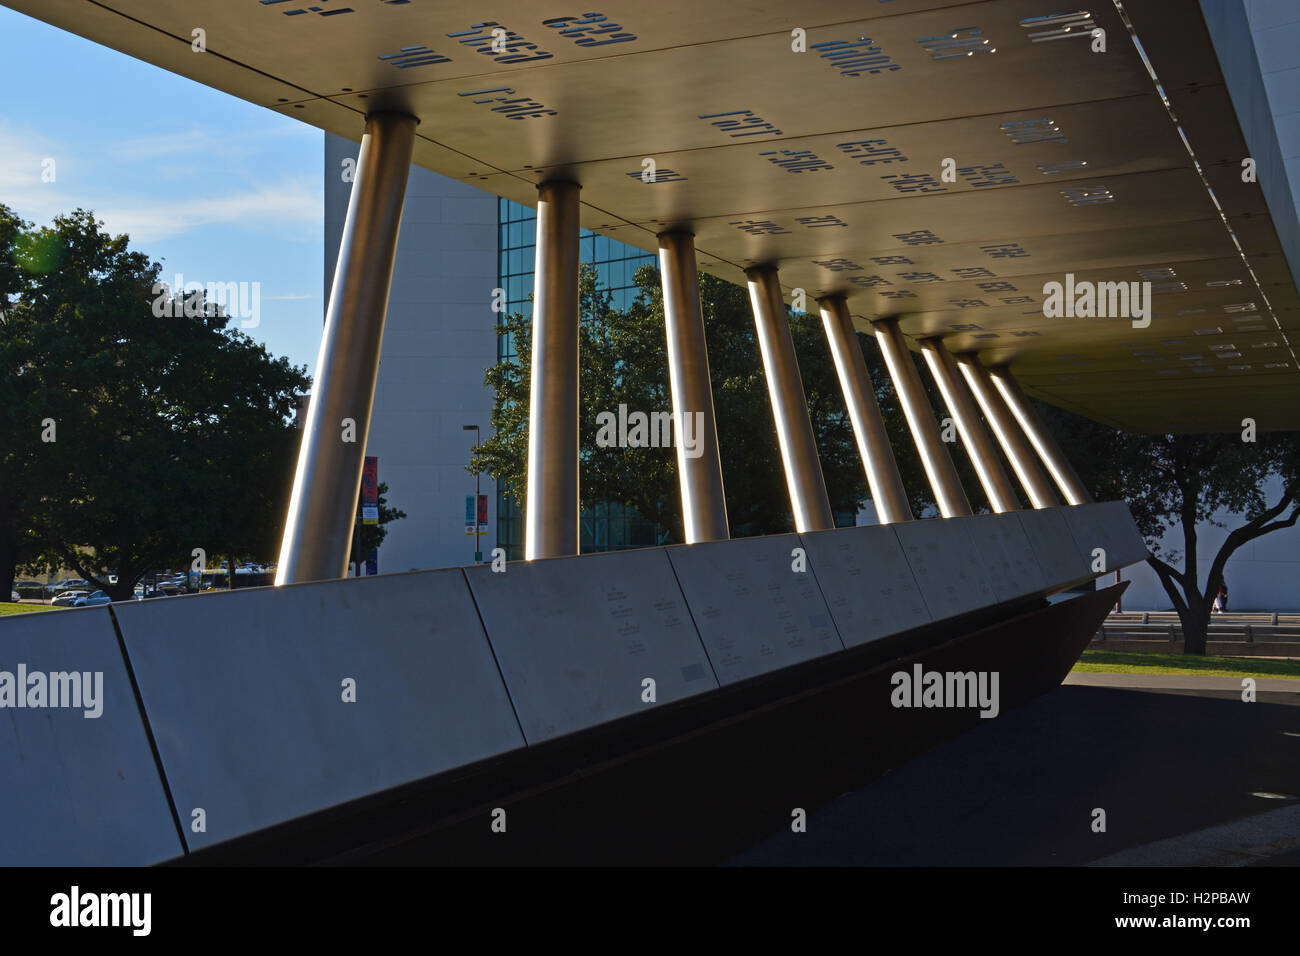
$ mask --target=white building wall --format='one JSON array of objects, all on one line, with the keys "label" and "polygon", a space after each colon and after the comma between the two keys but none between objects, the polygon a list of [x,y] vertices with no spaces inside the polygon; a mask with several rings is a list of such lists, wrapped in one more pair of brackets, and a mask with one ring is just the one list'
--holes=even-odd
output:
[{"label": "white building wall", "polygon": [[[377,389],[366,454],[378,456],[379,479],[389,486],[387,502],[407,513],[407,518],[393,523],[378,556],[380,573],[470,564],[474,555],[474,537],[465,535],[465,497],[475,492],[474,476],[465,471],[475,433],[462,430],[465,424],[478,424],[487,439],[493,394],[483,384],[484,370],[496,361],[495,313],[491,310],[492,291],[498,284],[497,249],[497,199],[494,195],[413,166],[407,189],[384,338]],[[351,186],[342,180],[343,159],[357,156],[359,145],[325,133],[325,294],[328,302]],[[485,557],[496,543],[496,483],[483,475],[481,490],[489,499],[489,531],[481,538]]]}]

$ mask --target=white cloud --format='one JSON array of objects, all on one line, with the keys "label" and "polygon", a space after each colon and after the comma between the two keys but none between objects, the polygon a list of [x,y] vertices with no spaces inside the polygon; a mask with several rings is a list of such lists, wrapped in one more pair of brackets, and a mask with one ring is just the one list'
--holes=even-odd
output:
[{"label": "white cloud", "polygon": [[190,199],[124,199],[120,197],[99,204],[95,211],[111,232],[129,234],[134,242],[146,242],[170,238],[213,225],[231,225],[273,232],[303,232],[318,230],[321,217],[321,197],[303,182],[285,182],[219,196],[197,197]]},{"label": "white cloud", "polygon": [[[323,201],[314,177],[282,177],[280,181],[233,189],[214,195],[215,189],[201,193],[174,187],[168,195],[135,196],[107,188],[99,195],[69,187],[70,181],[85,187],[84,177],[73,174],[91,165],[75,150],[34,134],[0,125],[0,200],[36,225],[47,225],[55,215],[65,214],[79,207],[92,210],[112,233],[127,233],[136,245],[177,237],[209,226],[222,225],[275,233],[302,240],[314,239],[320,228]],[[194,137],[184,134],[152,141],[155,148],[149,155],[205,148],[205,133]],[[57,160],[55,183],[41,182],[42,161],[49,156]],[[146,149],[147,139],[128,142],[126,151]]]},{"label": "white cloud", "polygon": [[4,126],[0,126],[0,187],[6,191],[0,198],[12,205],[8,197],[14,190],[51,185],[41,183],[42,161],[48,157],[56,157],[61,151],[54,143],[34,133],[20,135]]},{"label": "white cloud", "polygon": [[122,140],[106,144],[104,153],[113,159],[130,162],[158,160],[162,157],[188,153],[207,155],[217,154],[226,159],[234,157],[248,157],[266,149],[268,140],[275,137],[319,136],[319,130],[305,124],[297,123],[259,129],[215,133],[209,129],[198,127],[186,131]]}]

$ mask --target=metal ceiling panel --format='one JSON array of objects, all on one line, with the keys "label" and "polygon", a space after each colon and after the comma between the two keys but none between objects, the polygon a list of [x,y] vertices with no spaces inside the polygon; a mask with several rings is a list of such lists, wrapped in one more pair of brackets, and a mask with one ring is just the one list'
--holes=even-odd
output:
[{"label": "metal ceiling panel", "polygon": [[[1300,331],[1300,296],[1279,235],[1295,236],[1294,210],[1270,210],[1258,185],[1240,180],[1244,141],[1198,3],[1138,0],[1073,10],[1032,0],[850,2],[846,0],[659,5],[606,0],[599,13],[576,14],[547,0],[511,0],[496,10],[465,0],[5,0],[8,5],[130,54],[356,141],[366,112],[402,108],[421,119],[415,163],[523,203],[534,204],[537,181],[566,176],[583,184],[581,225],[648,251],[657,249],[655,234],[673,226],[696,231],[701,268],[737,283],[750,263],[776,264],[785,290],[847,293],[859,329],[882,315],[903,315],[907,335],[944,335],[955,350],[979,349],[988,360],[1012,364],[1032,393],[1117,424],[1156,430],[1238,421],[1263,387],[1287,396],[1286,406],[1300,410],[1300,377],[1290,333]],[[1196,312],[1234,303],[1207,283],[1239,281],[1243,301],[1256,301],[1263,328],[1231,328],[1235,335],[1279,332],[1285,362],[1250,362],[1216,392],[1216,412],[1189,423],[1180,369],[1160,377],[1130,346],[1161,351],[1160,340],[1196,333]],[[1133,281],[1135,271],[1174,268],[1186,290],[1157,293],[1153,326],[1048,319],[1041,314],[1042,283],[1070,272],[1093,281]],[[1108,390],[1130,382],[1141,400],[1117,404]],[[192,30],[206,30],[207,53],[191,51]],[[1093,52],[1093,29],[1105,30],[1106,51]],[[655,161],[655,181],[642,181],[644,159]],[[1125,16],[1134,24],[1147,59],[1131,41]]]}]

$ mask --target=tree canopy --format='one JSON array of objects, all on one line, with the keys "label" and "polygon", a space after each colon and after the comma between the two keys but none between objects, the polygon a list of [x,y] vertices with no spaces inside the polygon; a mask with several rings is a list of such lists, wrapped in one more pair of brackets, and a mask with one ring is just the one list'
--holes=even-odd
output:
[{"label": "tree canopy", "polygon": [[[389,490],[387,483],[381,481],[377,487],[378,522],[374,524],[357,524],[354,529],[353,554],[349,556],[349,562],[355,561],[358,554],[362,563],[366,561],[370,551],[379,548],[388,535],[388,523],[408,517],[405,512],[390,505],[387,495]],[[364,491],[358,497],[357,514],[361,514]]]},{"label": "tree canopy", "polygon": [[78,210],[36,230],[0,205],[0,365],[5,371],[0,384],[0,585],[10,586],[16,566],[69,567],[116,599],[128,598],[139,576],[162,565],[186,568],[196,547],[214,553],[275,554],[299,439],[290,417],[309,382],[305,369],[270,355],[209,302],[159,319],[153,310],[161,265],[129,247],[127,235],[109,236],[89,211]]},{"label": "tree canopy", "polygon": [[[580,490],[584,507],[599,501],[620,501],[670,531],[669,541],[682,541],[676,457],[670,449],[599,447],[596,440],[600,412],[616,412],[620,404],[642,412],[670,411],[663,301],[658,271],[650,265],[639,270],[635,280],[641,294],[626,310],[615,309],[610,292],[599,287],[595,270],[584,266],[580,276]],[[794,526],[747,290],[702,272],[699,281],[730,530],[735,537],[788,531]],[[788,319],[832,510],[853,516],[870,493],[819,316],[795,312]],[[495,393],[491,436],[477,449],[468,470],[485,472],[515,490],[521,506],[526,479],[531,350],[530,323],[518,314],[503,319],[499,334],[511,336],[517,355],[488,368],[484,381]],[[919,514],[934,503],[891,382],[875,343],[858,335],[914,511]],[[968,460],[955,455],[968,488],[977,488]],[[942,415],[935,391],[930,398]]]},{"label": "tree canopy", "polygon": [[[1213,600],[1225,578],[1225,570],[1232,555],[1245,544],[1261,536],[1296,524],[1300,514],[1300,434],[1293,432],[1257,432],[1252,423],[1240,433],[1164,435],[1135,434],[1090,421],[1066,411],[1043,405],[1040,411],[1069,454],[1082,480],[1098,500],[1125,500],[1152,553],[1149,562],[1182,622],[1186,654],[1204,654]],[[1198,554],[1198,526],[1207,525],[1228,528],[1226,514],[1236,523],[1205,568]],[[1266,500],[1265,489],[1272,479],[1282,487],[1275,500]]]}]

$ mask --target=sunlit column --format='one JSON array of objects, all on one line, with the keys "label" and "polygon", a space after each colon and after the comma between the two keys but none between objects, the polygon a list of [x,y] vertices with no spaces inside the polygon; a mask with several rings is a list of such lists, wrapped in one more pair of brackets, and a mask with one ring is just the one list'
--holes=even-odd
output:
[{"label": "sunlit column", "polygon": [[883,524],[912,520],[913,515],[849,311],[845,297],[833,294],[818,301],[831,353],[852,425],[878,519]]},{"label": "sunlit column", "polygon": [[579,554],[579,310],[578,287],[579,259],[579,185],[558,180],[538,186],[534,304],[532,319],[532,352],[525,530],[525,557],[529,560]]},{"label": "sunlit column", "polygon": [[[699,294],[698,275],[693,235],[686,232],[672,232],[659,235],[659,262],[663,289],[669,382],[677,436],[676,445],[684,532],[687,543],[728,539],[729,532],[704,327]],[[689,436],[692,443],[689,448],[683,436]]]},{"label": "sunlit column", "polygon": [[276,586],[346,576],[382,346],[382,340],[407,181],[418,122],[412,115],[378,112],[367,117],[346,216],[309,407],[307,412],[277,568]]},{"label": "sunlit column", "polygon": [[972,512],[953,461],[943,441],[918,371],[908,349],[897,319],[891,318],[874,322],[876,337],[918,451],[925,472],[942,517],[969,516]]},{"label": "sunlit column", "polygon": [[830,529],[834,523],[788,323],[787,315],[776,267],[765,266],[748,269],[746,273],[756,328],[796,530],[801,532]]}]

